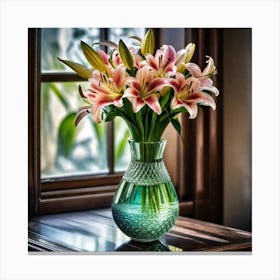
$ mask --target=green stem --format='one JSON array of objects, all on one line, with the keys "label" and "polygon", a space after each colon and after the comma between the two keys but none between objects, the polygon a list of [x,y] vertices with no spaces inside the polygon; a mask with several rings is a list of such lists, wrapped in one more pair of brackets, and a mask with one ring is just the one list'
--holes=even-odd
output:
[{"label": "green stem", "polygon": [[149,197],[150,203],[154,212],[158,212],[159,209],[158,208],[157,202],[156,202],[154,190],[152,186],[149,186]]},{"label": "green stem", "polygon": [[141,189],[142,195],[142,212],[145,212],[146,204],[146,186],[142,186],[142,191]]},{"label": "green stem", "polygon": [[136,120],[137,124],[140,134],[140,136],[143,143],[145,140],[145,130],[143,125],[143,121],[141,109],[140,111],[136,113]]},{"label": "green stem", "polygon": [[156,138],[156,131],[155,126],[157,118],[157,114],[154,112],[152,112],[152,118],[150,128],[149,134],[148,141],[151,141],[149,142],[160,140]]}]

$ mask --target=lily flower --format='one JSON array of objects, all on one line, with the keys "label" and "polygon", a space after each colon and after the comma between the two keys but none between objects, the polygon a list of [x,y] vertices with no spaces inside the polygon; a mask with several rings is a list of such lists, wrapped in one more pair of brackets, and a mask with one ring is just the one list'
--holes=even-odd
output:
[{"label": "lily flower", "polygon": [[213,98],[208,94],[202,91],[201,86],[201,81],[194,77],[190,77],[186,79],[183,74],[177,73],[176,78],[170,78],[169,81],[170,86],[174,89],[174,96],[171,102],[171,109],[175,109],[183,107],[188,111],[190,115],[190,119],[194,119],[197,115],[198,111],[198,105],[210,106],[214,111],[216,107],[216,104]]},{"label": "lily flower", "polygon": [[211,57],[207,56],[209,58],[207,61],[207,65],[203,71],[202,73],[201,70],[199,66],[197,64],[193,63],[187,63],[186,65],[186,69],[190,72],[192,76],[201,80],[201,88],[202,90],[206,90],[212,92],[217,96],[219,95],[219,90],[214,86],[213,85],[213,81],[209,78],[217,73],[216,66],[214,65],[214,61]]},{"label": "lily flower", "polygon": [[203,71],[202,73],[201,70],[199,66],[197,64],[193,63],[187,63],[186,65],[186,69],[190,72],[192,76],[201,80],[204,80],[216,74],[217,74],[216,66],[215,66],[213,58],[209,56],[205,56],[209,59],[206,61],[207,65]]},{"label": "lily flower", "polygon": [[156,70],[158,78],[159,77],[165,77],[169,74],[175,74],[176,72],[176,68],[175,64],[176,60],[176,52],[174,48],[170,45],[164,45],[159,49],[157,50],[155,56],[154,56],[150,54],[145,55],[146,61],[144,61],[144,65],[149,69],[154,70]]},{"label": "lily flower", "polygon": [[123,104],[122,99],[125,86],[126,73],[126,69],[123,65],[119,65],[112,73],[112,77],[108,77],[103,73],[99,72],[98,70],[94,71],[91,79],[89,79],[90,83],[90,87],[85,95],[88,101],[92,104],[91,111],[93,118],[94,122],[101,122],[101,118],[102,108],[105,106],[112,104],[120,108]]},{"label": "lily flower", "polygon": [[158,90],[159,92],[163,87],[167,85],[166,79],[160,78],[155,78],[153,72],[146,68],[142,68],[138,70],[135,78],[131,77],[127,78],[126,85],[127,83],[128,87],[125,92],[123,96],[128,98],[131,102],[133,107],[133,111],[136,113],[146,104],[155,112],[158,114],[161,114],[161,107],[158,100],[159,96]]}]

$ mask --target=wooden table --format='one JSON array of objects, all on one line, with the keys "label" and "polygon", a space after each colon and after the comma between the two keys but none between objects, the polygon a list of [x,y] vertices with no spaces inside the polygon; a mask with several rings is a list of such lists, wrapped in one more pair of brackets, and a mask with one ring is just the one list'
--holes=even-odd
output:
[{"label": "wooden table", "polygon": [[39,251],[44,252],[86,252],[97,253],[129,251],[158,252],[173,252],[198,251],[212,252],[225,251],[251,251],[251,233],[244,231],[198,220],[183,217],[179,217],[171,230],[158,241],[149,243],[142,243],[131,240],[118,229],[113,220],[109,209],[94,210],[57,214],[34,217],[29,220],[28,239],[28,244],[29,252]]}]

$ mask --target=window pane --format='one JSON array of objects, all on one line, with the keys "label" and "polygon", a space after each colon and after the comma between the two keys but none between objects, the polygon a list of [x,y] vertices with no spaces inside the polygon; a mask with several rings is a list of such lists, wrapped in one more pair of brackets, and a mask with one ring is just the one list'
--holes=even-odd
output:
[{"label": "window pane", "polygon": [[80,44],[81,39],[91,45],[92,43],[100,41],[100,30],[97,28],[43,28],[41,32],[41,71],[64,71],[71,72],[72,70],[59,61],[57,57],[77,62],[82,64],[88,67],[88,64],[83,56]]},{"label": "window pane", "polygon": [[[114,125],[114,157],[115,161],[114,163],[115,167],[115,171],[125,171],[129,165],[130,159],[130,152],[128,142],[128,138],[130,135],[127,127],[124,121],[120,118],[116,118]],[[145,28],[109,28],[109,40],[118,43],[119,39],[121,39],[129,46],[133,45],[136,41],[134,39],[130,39],[129,36],[137,36],[143,38],[145,34]]]},{"label": "window pane", "polygon": [[110,28],[109,31],[109,40],[114,41],[112,42],[118,43],[119,41],[119,39],[121,39],[129,46],[130,46],[136,42],[138,42],[133,39],[129,38],[129,36],[137,36],[141,38],[144,38],[145,32],[145,28]]},{"label": "window pane", "polygon": [[71,175],[94,174],[108,172],[106,151],[107,149],[106,123],[94,124],[89,114],[82,120],[76,128],[74,125],[74,121],[77,109],[85,104],[80,97],[78,93],[78,85],[81,84],[83,88],[86,88],[86,83],[77,83],[69,82],[65,83],[42,83],[41,92],[41,178]]},{"label": "window pane", "polygon": [[127,168],[129,164],[130,160],[130,152],[129,148],[128,139],[130,135],[129,131],[124,121],[120,118],[116,118],[114,121],[114,157],[115,161],[114,165],[115,167],[115,171],[125,171]]}]

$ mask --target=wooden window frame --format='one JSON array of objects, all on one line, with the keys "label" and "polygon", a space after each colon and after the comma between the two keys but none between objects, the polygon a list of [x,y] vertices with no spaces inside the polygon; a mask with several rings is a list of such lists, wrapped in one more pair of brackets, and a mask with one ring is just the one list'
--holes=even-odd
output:
[{"label": "wooden window frame", "polygon": [[[222,223],[223,201],[223,137],[223,126],[222,95],[217,100],[217,110],[213,111],[205,107],[200,109],[197,119],[190,121],[186,115],[181,117],[182,125],[182,137],[188,140],[189,145],[183,145],[180,139],[172,128],[168,127],[164,137],[168,138],[169,143],[165,155],[165,163],[171,174],[180,202],[180,214],[217,223]],[[90,176],[78,176],[41,180],[40,175],[40,105],[40,82],[56,81],[60,82],[67,81],[81,81],[81,77],[71,73],[64,74],[56,73],[41,76],[40,57],[40,42],[38,34],[39,30],[31,27],[28,31],[28,54],[29,58],[28,77],[28,161],[29,216],[35,215],[68,211],[81,210],[110,206],[116,188],[122,177],[123,173],[112,173],[114,160],[112,151],[108,152],[109,171],[113,174],[106,174]],[[214,29],[201,28],[195,29],[173,28],[153,28],[158,48],[164,43],[174,44],[174,36],[179,39],[175,49],[184,48],[189,41],[195,42],[198,48],[194,57],[194,61],[201,65],[205,65],[205,55],[211,54],[215,61],[220,73],[222,73],[222,43],[221,29]],[[219,75],[214,82],[222,92],[222,79]],[[113,142],[113,133],[109,133],[108,142],[108,148]],[[111,121],[109,131],[113,131]]]},{"label": "wooden window frame", "polygon": [[[28,151],[29,155],[28,160],[28,178],[29,200],[29,214],[33,215],[86,209],[104,207],[110,206],[112,198],[118,184],[122,178],[123,172],[114,172],[114,158],[113,147],[114,143],[113,122],[107,123],[108,163],[108,174],[83,175],[79,176],[69,176],[58,178],[51,178],[41,179],[40,172],[40,111],[40,91],[42,82],[66,82],[86,81],[74,73],[41,73],[41,37],[39,28],[30,28],[28,31],[28,60],[29,62],[28,75]],[[103,28],[100,31],[100,39],[103,40],[107,37],[107,29]]]}]

